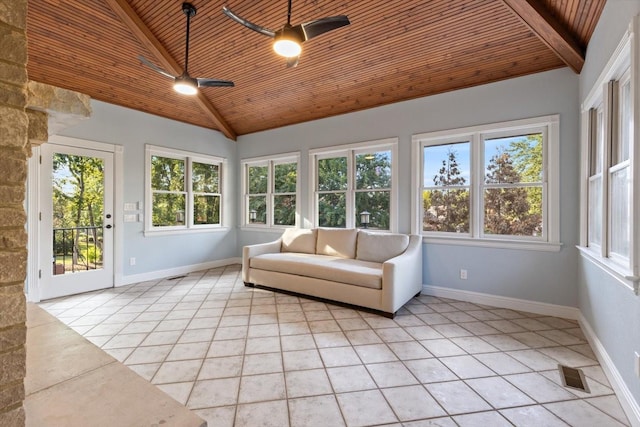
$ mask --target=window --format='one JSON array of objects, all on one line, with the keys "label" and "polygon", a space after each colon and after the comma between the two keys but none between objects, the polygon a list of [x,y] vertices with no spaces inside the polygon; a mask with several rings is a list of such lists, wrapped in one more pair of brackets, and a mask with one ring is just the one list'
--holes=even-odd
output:
[{"label": "window", "polygon": [[295,154],[289,154],[276,157],[271,156],[267,159],[250,159],[242,161],[244,197],[243,222],[246,226],[281,227],[296,226],[298,214],[297,210],[298,190],[298,172],[299,156]]},{"label": "window", "polygon": [[638,275],[637,248],[638,242],[634,237],[640,233],[637,222],[631,220],[638,215],[634,211],[636,192],[633,188],[634,174],[638,183],[638,174],[633,153],[637,151],[637,142],[638,123],[634,119],[634,106],[638,105],[638,90],[634,88],[638,78],[638,72],[631,60],[632,34],[628,32],[582,105],[583,175],[582,193],[583,218],[580,248],[582,253],[598,263],[629,287],[638,289]]},{"label": "window", "polygon": [[[314,226],[323,227],[346,228],[364,227],[380,230],[397,231],[396,211],[397,207],[396,192],[395,166],[397,138],[324,149],[310,150],[311,177],[313,200],[312,214]],[[369,222],[364,225],[361,221],[361,212],[369,212]]]},{"label": "window", "polygon": [[171,149],[146,145],[147,169],[147,201],[146,224],[145,231],[174,231],[220,227],[221,223],[222,186],[221,178],[223,159]]},{"label": "window", "polygon": [[631,111],[631,101],[629,71],[627,71],[620,81],[615,83],[614,101],[616,106],[613,118],[616,122],[615,131],[611,143],[611,159],[608,170],[610,191],[610,204],[609,208],[610,224],[609,243],[610,257],[617,262],[628,265],[630,252],[630,229],[631,189],[630,156],[631,135],[633,135],[633,123]]},{"label": "window", "polygon": [[414,135],[414,156],[419,173],[415,181],[415,232],[424,234],[426,240],[436,243],[449,243],[490,246],[519,246],[526,249],[559,250],[558,215],[558,165],[550,160],[558,158],[558,116],[550,116],[468,128]]}]

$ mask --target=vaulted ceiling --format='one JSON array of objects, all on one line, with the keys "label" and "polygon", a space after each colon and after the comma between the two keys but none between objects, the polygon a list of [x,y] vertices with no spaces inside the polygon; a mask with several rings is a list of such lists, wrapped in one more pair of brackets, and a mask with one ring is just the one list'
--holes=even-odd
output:
[{"label": "vaulted ceiling", "polygon": [[299,66],[287,69],[284,60],[272,51],[271,39],[239,25],[222,14],[225,4],[240,16],[263,26],[278,30],[286,21],[287,0],[191,0],[198,11],[192,20],[189,71],[192,76],[234,80],[235,88],[202,88],[195,98],[174,93],[171,80],[142,65],[138,59],[140,54],[172,73],[180,74],[184,65],[185,21],[180,0],[30,0],[28,16],[29,79],[88,94],[92,98],[223,132],[228,137],[264,130],[567,66],[579,73],[587,45],[606,0],[293,0],[292,24],[334,15],[347,14],[352,24],[305,42]]}]

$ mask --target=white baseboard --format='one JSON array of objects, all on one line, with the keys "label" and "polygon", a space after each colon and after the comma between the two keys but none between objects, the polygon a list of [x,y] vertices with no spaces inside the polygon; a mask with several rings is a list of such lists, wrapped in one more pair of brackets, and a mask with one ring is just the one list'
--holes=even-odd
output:
[{"label": "white baseboard", "polygon": [[234,264],[241,264],[243,260],[239,257],[235,257],[219,260],[211,261],[204,263],[195,264],[162,270],[158,270],[146,273],[124,276],[116,280],[114,284],[115,287],[123,286],[146,281],[162,279],[168,277],[186,274],[193,272],[198,271],[221,267]]},{"label": "white baseboard", "polygon": [[575,320],[579,319],[581,314],[578,308],[514,298],[475,292],[441,287],[428,285],[423,285],[423,292],[434,296],[455,299],[469,302],[533,313]]},{"label": "white baseboard", "polygon": [[447,288],[427,285],[423,285],[423,290],[425,294],[475,303],[557,317],[578,320],[587,339],[615,392],[620,401],[624,411],[633,427],[640,427],[640,407],[634,398],[619,372],[589,323],[578,308],[545,303],[468,291]]},{"label": "white baseboard", "polygon": [[588,341],[616,394],[626,415],[633,427],[640,427],[640,405],[635,400],[629,389],[626,385],[623,379],[606,350],[596,335],[590,324],[584,316],[580,314],[579,322],[584,333]]}]

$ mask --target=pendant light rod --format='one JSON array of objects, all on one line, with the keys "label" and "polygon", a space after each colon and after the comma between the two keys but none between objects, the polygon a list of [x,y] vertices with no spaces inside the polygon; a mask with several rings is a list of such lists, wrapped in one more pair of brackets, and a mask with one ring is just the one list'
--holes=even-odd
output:
[{"label": "pendant light rod", "polygon": [[190,18],[196,15],[196,8],[190,3],[186,2],[182,4],[182,9],[187,18],[186,32],[185,49],[185,63],[183,75],[188,75],[188,63],[189,51],[190,29]]}]

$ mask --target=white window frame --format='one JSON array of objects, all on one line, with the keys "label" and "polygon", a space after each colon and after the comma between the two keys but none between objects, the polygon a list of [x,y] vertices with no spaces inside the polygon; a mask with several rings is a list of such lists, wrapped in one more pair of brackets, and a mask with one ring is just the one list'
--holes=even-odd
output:
[{"label": "white window frame", "polygon": [[[224,213],[224,190],[226,167],[226,159],[224,158],[170,148],[145,144],[145,208],[144,235],[146,236],[202,232],[222,231],[228,229],[224,225],[225,218]],[[161,227],[153,226],[152,221],[153,205],[152,207],[153,190],[151,186],[151,156],[157,156],[176,159],[185,161],[185,176],[186,198],[185,225],[177,226],[165,226]],[[220,199],[220,224],[194,224],[193,212],[194,208],[194,194],[192,186],[192,162],[216,165],[218,166],[219,180],[219,193],[205,193],[218,195]]]},{"label": "white window frame", "polygon": [[[640,199],[637,186],[640,181],[640,170],[637,153],[640,153],[640,96],[639,92],[640,72],[640,46],[637,35],[640,28],[640,18],[636,16],[598,78],[581,105],[581,218],[579,250],[582,256],[602,269],[624,286],[638,295],[640,278]],[[629,258],[622,257],[611,251],[611,174],[622,168],[629,168],[630,181],[629,244]],[[601,245],[592,243],[589,234],[589,185],[591,177],[592,141],[595,136],[594,113],[601,105],[604,112],[604,144],[601,161],[601,190],[602,194],[601,217]],[[630,143],[628,160],[620,162],[612,158],[612,150],[619,136],[620,118],[617,109],[618,88],[627,78],[630,84],[631,104],[633,127],[633,135]]]},{"label": "white window frame", "polygon": [[[281,232],[283,229],[300,227],[300,202],[301,198],[300,191],[300,152],[293,152],[274,155],[242,159],[241,164],[241,183],[243,191],[242,193],[241,212],[242,212],[241,227],[248,229],[266,229]],[[274,196],[284,194],[292,194],[290,193],[276,193],[274,186],[274,167],[279,164],[284,164],[286,163],[296,163],[296,192],[295,190],[296,204],[295,225],[277,225],[273,223],[273,202]],[[252,166],[267,166],[268,170],[268,178],[266,198],[266,205],[267,219],[265,224],[254,224],[249,222],[248,185],[248,168]]]},{"label": "white window frame", "polygon": [[389,230],[374,230],[378,232],[398,232],[398,191],[397,152],[398,138],[385,138],[387,139],[376,140],[309,150],[309,220],[313,227],[318,227],[317,180],[317,160],[325,158],[342,157],[347,157],[347,172],[346,207],[346,221],[345,228],[356,228],[355,195],[359,190],[355,190],[355,155],[376,151],[391,151],[391,182]]},{"label": "white window frame", "polygon": [[[562,245],[560,241],[559,225],[559,114],[462,128],[412,135],[412,155],[413,161],[412,178],[412,233],[422,235],[425,243],[546,251],[559,251]],[[543,190],[543,235],[538,237],[489,235],[484,233],[482,224],[484,215],[483,198],[485,185],[484,180],[484,140],[506,136],[536,132],[543,132],[543,176],[541,185]],[[422,200],[423,176],[423,153],[424,147],[458,142],[467,141],[471,142],[470,165],[470,229],[468,233],[424,232],[422,228],[423,215]]]}]

